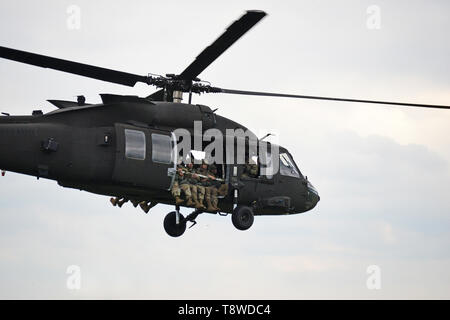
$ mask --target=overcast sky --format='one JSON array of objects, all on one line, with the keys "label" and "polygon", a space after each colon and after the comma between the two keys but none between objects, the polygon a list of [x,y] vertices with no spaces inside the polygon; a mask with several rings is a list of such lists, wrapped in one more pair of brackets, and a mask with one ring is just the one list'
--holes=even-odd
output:
[{"label": "overcast sky", "polygon": [[[196,226],[177,239],[166,236],[162,225],[163,217],[174,208],[158,205],[147,215],[127,204],[121,209],[111,207],[108,198],[59,187],[56,182],[8,173],[0,181],[0,298],[59,298],[238,299],[242,298],[285,299],[335,298],[339,299],[450,298],[450,171],[450,111],[273,98],[218,95],[194,96],[194,102],[219,108],[218,113],[245,125],[261,136],[270,131],[278,135],[272,139],[289,149],[300,168],[318,189],[322,199],[315,209],[304,214],[278,217],[256,217],[253,227],[245,232],[235,230],[229,217],[201,215]],[[180,72],[247,9],[263,9],[269,15],[199,76],[217,86],[239,89],[450,105],[450,46],[448,42],[450,2],[446,1],[211,1],[148,1],[10,1],[0,3],[0,45],[140,74]],[[83,93],[89,102],[99,102],[99,93],[147,95],[154,90],[142,84],[129,88],[0,59],[1,111],[13,114],[29,114],[38,107],[46,112],[54,109],[45,99],[72,99]],[[81,267],[81,290],[67,290],[67,268],[70,264]],[[378,265],[381,271],[381,290],[369,290],[366,285],[369,265]],[[68,7],[75,4],[81,11],[80,29],[68,29]],[[381,11],[380,29],[368,29],[368,8],[373,5]]]}]

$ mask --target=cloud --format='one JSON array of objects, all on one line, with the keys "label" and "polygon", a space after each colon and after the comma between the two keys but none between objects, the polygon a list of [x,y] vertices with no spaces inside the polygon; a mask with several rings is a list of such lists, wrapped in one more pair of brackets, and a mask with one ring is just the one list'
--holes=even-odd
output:
[{"label": "cloud", "polygon": [[[278,141],[290,150],[300,168],[319,190],[321,201],[314,210],[301,215],[274,217],[256,217],[254,226],[246,233],[233,229],[229,216],[201,215],[197,224],[180,239],[169,238],[163,231],[162,220],[171,207],[158,205],[148,216],[127,204],[121,209],[111,207],[108,198],[59,187],[55,182],[8,173],[0,179],[0,298],[93,298],[208,299],[393,298],[449,298],[450,201],[448,197],[450,148],[449,114],[441,110],[418,110],[311,101],[218,95],[194,96],[194,102],[219,107],[218,113],[238,121],[259,133],[276,132]],[[79,33],[66,30],[66,3],[41,2],[37,5],[26,2],[0,4],[0,24],[2,45],[25,49],[140,74],[181,72],[244,8],[258,6],[270,15],[200,76],[222,87],[347,97],[443,103],[448,99],[448,42],[442,41],[448,28],[447,3],[409,2],[394,3],[381,1],[383,25],[380,33],[369,32],[365,26],[366,3],[354,1],[345,6],[332,2],[292,2],[281,5],[270,1],[228,2],[224,4],[198,3],[206,10],[200,11],[190,3],[160,3],[156,6],[146,0],[131,8],[126,1],[116,3],[80,1],[83,23]],[[145,95],[153,91],[146,86],[129,88],[0,60],[0,83],[3,93],[1,111],[29,115],[33,109],[53,110],[44,101],[49,98],[71,98],[82,93],[91,101],[99,101],[98,92]],[[366,267],[373,264],[381,266],[383,288],[379,293],[366,289]],[[73,292],[66,288],[67,265],[80,265],[82,274],[82,290]],[[167,25],[166,12],[171,12],[174,23]],[[134,19],[113,19],[125,15]]]}]

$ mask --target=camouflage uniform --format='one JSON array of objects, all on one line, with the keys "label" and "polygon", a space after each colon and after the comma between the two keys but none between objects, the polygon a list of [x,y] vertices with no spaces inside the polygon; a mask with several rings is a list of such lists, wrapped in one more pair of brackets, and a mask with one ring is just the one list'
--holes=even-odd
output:
[{"label": "camouflage uniform", "polygon": [[192,195],[190,187],[190,179],[183,170],[183,176],[180,176],[179,185],[180,188],[183,192],[187,201],[186,205],[189,206],[193,205],[192,199]]},{"label": "camouflage uniform", "polygon": [[206,202],[208,206],[207,210],[210,211],[219,211],[218,204],[218,191],[217,187],[220,187],[221,183],[219,181],[215,180],[216,178],[217,170],[214,164],[209,166],[208,174],[206,174],[210,177],[205,181],[205,189],[206,193],[205,194]]},{"label": "camouflage uniform", "polygon": [[[191,193],[192,198],[194,202],[196,208],[199,209],[203,208],[203,206],[199,201],[199,189],[198,191],[199,178],[194,178],[195,173],[196,175],[196,171],[194,168],[192,164],[188,164],[186,168],[185,167],[186,175],[189,179],[189,185]],[[203,197],[202,200],[203,202]]]},{"label": "camouflage uniform", "polygon": [[178,180],[178,173],[177,176],[176,175],[175,180],[172,187],[171,192],[174,198],[180,197],[181,194],[180,191]]},{"label": "camouflage uniform", "polygon": [[183,178],[180,176],[179,172],[180,168],[177,168],[177,170],[171,192],[176,201],[177,206],[178,205],[182,203],[184,201],[180,198],[181,194],[180,186],[180,182]]},{"label": "camouflage uniform", "polygon": [[198,199],[200,204],[203,209],[207,209],[206,208],[203,203],[203,202],[205,198],[207,183],[208,178],[204,178],[208,175],[208,169],[203,167],[206,164],[202,164],[202,166],[196,170],[196,173],[205,177],[199,177],[199,179],[197,183]]},{"label": "camouflage uniform", "polygon": [[181,197],[181,192],[183,192],[185,196],[187,206],[190,206],[194,204],[192,201],[192,196],[190,186],[190,178],[186,175],[185,170],[182,166],[178,165],[177,170],[172,188],[171,192],[176,201],[176,205],[178,205],[184,202],[180,197]]},{"label": "camouflage uniform", "polygon": [[258,173],[258,166],[255,164],[246,163],[244,167],[244,171],[242,175],[244,177],[249,177],[256,178]]}]

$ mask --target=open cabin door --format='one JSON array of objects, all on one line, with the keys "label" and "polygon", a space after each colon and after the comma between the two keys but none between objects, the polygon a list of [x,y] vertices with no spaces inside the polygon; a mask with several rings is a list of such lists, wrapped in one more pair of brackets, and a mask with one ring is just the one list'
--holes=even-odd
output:
[{"label": "open cabin door", "polygon": [[157,130],[148,128],[137,127],[125,124],[116,124],[115,129],[117,138],[115,164],[113,175],[113,180],[118,183],[123,183],[132,185],[138,187],[167,190],[171,188],[173,174],[169,176],[168,172],[175,172],[174,156],[176,152],[174,149],[175,143],[173,134],[168,131]]}]

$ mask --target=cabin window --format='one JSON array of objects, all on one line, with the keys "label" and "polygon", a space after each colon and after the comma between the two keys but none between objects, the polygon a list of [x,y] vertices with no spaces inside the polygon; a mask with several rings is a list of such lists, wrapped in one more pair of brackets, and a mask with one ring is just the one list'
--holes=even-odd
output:
[{"label": "cabin window", "polygon": [[300,178],[300,175],[289,155],[286,153],[281,153],[280,156],[280,174],[286,176],[290,176],[298,178]]},{"label": "cabin window", "polygon": [[138,160],[145,160],[146,154],[146,141],[144,132],[135,130],[125,129],[125,156],[128,158]]},{"label": "cabin window", "polygon": [[172,142],[171,137],[167,135],[157,134],[152,134],[152,158],[153,162],[159,163],[170,164],[172,161]]}]

